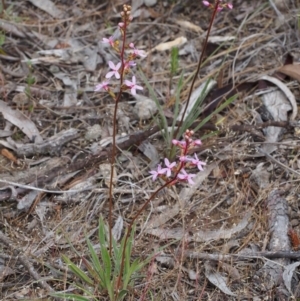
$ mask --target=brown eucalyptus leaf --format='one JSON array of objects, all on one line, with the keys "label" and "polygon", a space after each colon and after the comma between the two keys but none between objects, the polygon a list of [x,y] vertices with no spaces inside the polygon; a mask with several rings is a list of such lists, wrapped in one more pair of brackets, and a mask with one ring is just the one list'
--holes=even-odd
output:
[{"label": "brown eucalyptus leaf", "polygon": [[290,77],[299,81],[300,83],[300,64],[287,64],[289,65],[285,65],[278,69],[278,71],[285,74]]}]

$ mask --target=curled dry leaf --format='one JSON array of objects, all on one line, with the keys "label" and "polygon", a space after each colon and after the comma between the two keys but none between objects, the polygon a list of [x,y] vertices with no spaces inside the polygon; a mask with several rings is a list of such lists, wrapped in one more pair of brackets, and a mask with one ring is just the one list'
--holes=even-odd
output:
[{"label": "curled dry leaf", "polygon": [[[295,120],[296,117],[298,112],[297,113],[298,109],[295,97],[288,87],[283,83],[279,80],[274,77],[273,77],[265,75],[260,78],[263,80],[265,80],[270,82],[276,85],[285,95],[288,99],[292,107],[292,111],[291,120]],[[276,118],[275,120],[277,120]]]},{"label": "curled dry leaf", "polygon": [[227,278],[223,276],[218,272],[214,270],[210,263],[211,262],[205,262],[204,266],[205,268],[205,275],[208,280],[214,285],[219,288],[222,292],[230,296],[235,296],[237,295],[233,293],[227,285]]},{"label": "curled dry leaf", "polygon": [[284,281],[284,283],[289,292],[292,294],[292,287],[291,289],[292,278],[295,270],[300,264],[299,260],[298,262],[293,263],[288,265],[284,267],[284,273],[283,271],[282,277]]},{"label": "curled dry leaf", "polygon": [[38,143],[43,141],[43,140],[37,128],[33,122],[27,117],[19,111],[17,110],[12,110],[4,101],[0,100],[0,110],[6,120],[7,120],[19,128],[23,133],[27,135],[30,140]]}]

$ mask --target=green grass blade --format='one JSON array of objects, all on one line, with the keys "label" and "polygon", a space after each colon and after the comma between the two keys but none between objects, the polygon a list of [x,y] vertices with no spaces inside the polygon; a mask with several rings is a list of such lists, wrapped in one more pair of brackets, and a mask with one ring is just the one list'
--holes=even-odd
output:
[{"label": "green grass blade", "polygon": [[90,241],[87,238],[87,242],[91,257],[92,263],[92,268],[87,267],[89,271],[89,272],[97,282],[97,283],[102,289],[105,288],[106,290],[106,283],[105,272],[103,266],[102,266],[98,256],[95,251]]},{"label": "green grass blade", "polygon": [[187,129],[189,129],[191,126],[201,113],[201,106],[205,98],[209,92],[208,86],[209,88],[211,80],[210,78],[208,81],[207,81],[198,88],[200,90],[201,88],[201,92],[200,94],[195,101],[193,106],[188,113],[179,131],[177,139],[179,139]]},{"label": "green grass blade", "polygon": [[[51,293],[50,295],[54,297],[60,297],[68,300],[81,301],[91,301],[91,299],[89,298],[85,298],[85,297],[74,294],[66,293]],[[92,299],[96,300],[95,298]]]},{"label": "green grass blade", "polygon": [[171,71],[171,76],[177,75],[175,74],[177,73],[179,64],[178,63],[179,59],[178,57],[179,53],[179,49],[177,47],[173,47],[171,50],[171,68],[170,73]]},{"label": "green grass blade", "polygon": [[222,104],[213,112],[208,116],[202,120],[199,124],[194,130],[196,132],[198,130],[205,124],[216,114],[220,112],[234,101],[237,97],[237,95],[235,95],[231,97]]},{"label": "green grass blade", "polygon": [[62,255],[63,260],[64,260],[72,272],[83,281],[90,285],[92,285],[94,284],[93,280],[88,277],[83,271],[72,262],[71,261],[69,258],[64,255]]},{"label": "green grass blade", "polygon": [[106,246],[107,242],[106,239],[106,235],[105,224],[102,218],[100,218],[99,221],[98,234],[99,242],[101,246]]},{"label": "green grass blade", "polygon": [[118,301],[120,301],[124,299],[128,292],[128,291],[123,289],[118,293],[117,300]]}]

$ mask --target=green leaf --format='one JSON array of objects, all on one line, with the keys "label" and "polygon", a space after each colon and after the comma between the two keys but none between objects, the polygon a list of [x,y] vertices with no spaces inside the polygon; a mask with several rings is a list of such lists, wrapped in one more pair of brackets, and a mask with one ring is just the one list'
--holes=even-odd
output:
[{"label": "green leaf", "polygon": [[105,246],[107,245],[106,236],[105,224],[102,218],[100,218],[99,223],[98,235],[100,244],[101,246]]},{"label": "green leaf", "polygon": [[128,291],[123,289],[118,293],[117,300],[119,301],[123,300],[126,295],[127,295]]},{"label": "green leaf", "polygon": [[114,275],[119,275],[121,266],[122,256],[122,246],[118,246],[116,241],[113,239],[112,243],[113,249],[113,255],[114,271]]},{"label": "green leaf", "polygon": [[179,49],[177,47],[173,47],[171,50],[171,76],[173,76],[177,73],[178,69],[178,64],[179,58],[178,60]]},{"label": "green leaf", "polygon": [[127,288],[128,285],[132,279],[133,274],[139,271],[146,263],[147,262],[144,262],[140,263],[137,258],[130,266],[124,275],[123,286],[123,288]]},{"label": "green leaf", "polygon": [[103,269],[99,260],[98,256],[95,251],[93,247],[93,246],[88,238],[86,239],[89,250],[91,257],[92,262],[94,269],[98,272],[96,273],[100,273]]},{"label": "green leaf", "polygon": [[222,104],[212,113],[201,121],[199,125],[193,130],[196,132],[198,130],[205,124],[216,114],[222,111],[223,110],[234,101],[237,97],[237,95],[235,95],[231,97]]},{"label": "green leaf", "polygon": [[101,246],[101,256],[103,261],[104,269],[103,268],[104,273],[105,285],[107,289],[110,293],[111,289],[112,291],[111,286],[111,267],[112,269],[111,263],[111,259],[109,255],[109,253],[105,246]]},{"label": "green leaf", "polygon": [[185,131],[191,127],[191,126],[201,113],[201,105],[209,91],[208,88],[210,84],[210,79],[207,81],[198,88],[202,90],[200,94],[196,100],[192,108],[187,115],[184,120],[183,123],[178,132],[178,137],[177,135],[176,139],[180,139]]},{"label": "green leaf", "polygon": [[82,296],[74,294],[66,293],[51,293],[50,295],[54,297],[59,297],[64,298],[68,300],[83,301],[88,301],[92,300],[90,298],[86,298]]},{"label": "green leaf", "polygon": [[62,255],[63,260],[64,260],[72,272],[77,276],[83,281],[92,286],[94,284],[93,280],[88,277],[82,270],[73,263],[72,263],[70,259],[64,255]]}]

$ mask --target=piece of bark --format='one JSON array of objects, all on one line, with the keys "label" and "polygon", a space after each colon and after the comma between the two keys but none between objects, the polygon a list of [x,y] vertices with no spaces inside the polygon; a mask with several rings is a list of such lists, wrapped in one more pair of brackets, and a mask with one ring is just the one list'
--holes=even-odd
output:
[{"label": "piece of bark", "polygon": [[[269,249],[274,252],[279,251],[291,251],[290,241],[288,236],[289,222],[287,201],[281,196],[279,190],[273,190],[270,194],[266,202],[269,213],[268,214],[268,229],[270,234]],[[275,288],[280,301],[281,300],[286,300],[290,295],[284,286],[282,275],[284,270],[284,266],[290,264],[290,260],[287,258],[279,258],[271,261],[267,261],[261,269],[257,273],[255,278],[265,290],[270,290]]]},{"label": "piece of bark", "polygon": [[47,141],[45,141],[38,143],[18,144],[11,140],[7,142],[5,141],[0,141],[0,145],[1,144],[6,147],[14,150],[18,157],[30,157],[36,155],[45,155],[49,154],[53,156],[56,155],[58,156],[63,145],[79,136],[78,129],[71,128],[60,132],[54,136],[50,137]]}]

